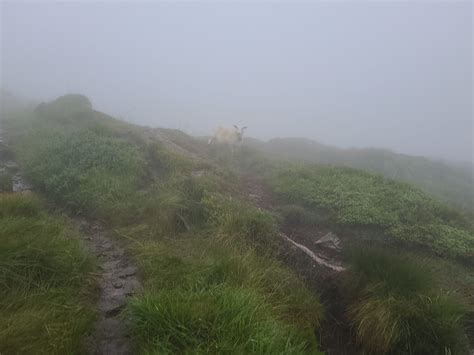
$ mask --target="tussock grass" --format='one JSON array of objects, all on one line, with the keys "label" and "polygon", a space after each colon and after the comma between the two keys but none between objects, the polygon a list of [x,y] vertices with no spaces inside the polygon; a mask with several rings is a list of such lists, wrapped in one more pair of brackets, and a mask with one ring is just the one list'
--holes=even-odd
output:
[{"label": "tussock grass", "polygon": [[0,192],[12,192],[12,178],[11,174],[4,172],[0,172]]},{"label": "tussock grass", "polygon": [[467,340],[464,329],[464,319],[467,309],[456,295],[438,289],[434,277],[424,264],[407,256],[380,249],[362,249],[353,251],[351,256],[352,264],[352,276],[348,286],[352,299],[347,313],[354,327],[358,340],[364,349],[372,354],[389,353],[422,354],[461,354],[467,351]]},{"label": "tussock grass", "polygon": [[152,342],[152,350],[148,353],[239,353],[272,354],[280,353],[291,354],[301,354],[310,352],[306,339],[302,339],[295,329],[271,316],[272,310],[260,295],[251,289],[247,289],[223,287],[217,287],[195,292],[179,290],[165,290],[152,297],[147,297],[131,303],[130,308],[138,331],[143,342]]},{"label": "tussock grass", "polygon": [[221,237],[208,237],[195,235],[172,239],[149,240],[135,244],[135,252],[144,272],[147,292],[141,297],[137,297],[130,305],[128,311],[133,322],[135,340],[142,351],[152,353],[184,353],[194,351],[204,353],[240,352],[248,353],[317,353],[316,331],[322,318],[323,311],[318,299],[308,291],[297,277],[274,260],[259,256],[251,249],[242,247],[238,241],[232,242]]},{"label": "tussock grass", "polygon": [[218,235],[230,236],[237,238],[263,250],[269,251],[276,247],[278,240],[276,236],[277,228],[275,218],[267,212],[259,209],[249,203],[227,196],[219,194],[209,194],[204,201],[205,207],[209,214],[208,224],[215,230]]},{"label": "tussock grass", "polygon": [[46,215],[41,210],[41,205],[37,199],[30,195],[10,195],[0,194],[0,201],[0,293],[0,353],[49,354],[80,353],[83,336],[90,330],[94,315],[89,306],[93,288],[93,282],[90,274],[93,269],[93,264],[63,221]]},{"label": "tussock grass", "polygon": [[322,217],[322,213],[316,213],[296,204],[290,205],[284,205],[277,209],[283,220],[283,224],[296,225],[315,225],[326,220],[323,215]]}]

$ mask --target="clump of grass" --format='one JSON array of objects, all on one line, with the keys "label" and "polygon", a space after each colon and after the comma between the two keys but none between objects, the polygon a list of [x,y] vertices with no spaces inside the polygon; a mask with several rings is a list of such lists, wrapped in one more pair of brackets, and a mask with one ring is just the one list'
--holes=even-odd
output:
[{"label": "clump of grass", "polygon": [[40,202],[31,195],[0,195],[0,217],[3,221],[0,225],[0,352],[5,353],[53,354],[74,353],[80,349],[83,335],[89,331],[95,315],[89,306],[93,285],[91,275],[93,263],[79,244],[77,240],[71,237],[72,233],[62,220],[46,216],[41,210]]},{"label": "clump of grass", "polygon": [[230,236],[240,239],[263,250],[271,250],[276,244],[277,227],[274,217],[267,212],[260,209],[246,202],[230,197],[218,194],[209,194],[203,201],[209,216],[209,224],[219,235]]},{"label": "clump of grass", "polygon": [[147,196],[143,196],[141,200],[141,213],[142,217],[148,224],[152,226],[159,235],[176,235],[180,233],[190,231],[202,226],[206,223],[208,217],[203,202],[204,197],[209,189],[215,188],[216,184],[211,178],[203,177],[195,177],[183,174],[173,174],[166,179],[154,183],[147,191]]},{"label": "clump of grass", "polygon": [[4,172],[0,172],[0,192],[12,192],[12,178],[11,174]]},{"label": "clump of grass", "polygon": [[0,217],[7,220],[9,218],[32,217],[37,217],[41,212],[41,205],[39,200],[36,196],[32,195],[4,194],[0,194]]},{"label": "clump of grass", "polygon": [[143,341],[152,344],[150,353],[186,353],[190,352],[205,353],[238,353],[271,354],[281,353],[290,354],[306,354],[311,347],[306,340],[301,338],[295,329],[272,316],[272,309],[255,290],[229,287],[215,287],[194,292],[179,290],[165,290],[153,296],[149,296],[132,302],[130,308],[135,328]]},{"label": "clump of grass", "polygon": [[291,204],[293,205],[286,205],[279,207],[278,211],[281,215],[283,219],[283,223],[289,225],[312,225],[323,222],[325,218],[320,218],[321,214],[317,214],[312,211],[305,208],[299,205]]},{"label": "clump of grass", "polygon": [[258,256],[252,249],[244,250],[238,242],[234,243],[215,237],[193,236],[176,239],[150,240],[135,245],[135,252],[144,272],[147,294],[136,298],[130,305],[129,310],[135,333],[135,341],[142,350],[149,353],[172,352],[186,353],[194,349],[199,352],[208,353],[236,352],[249,353],[317,353],[317,343],[314,335],[322,318],[322,307],[317,298],[309,292],[295,275],[271,259]]},{"label": "clump of grass", "polygon": [[358,341],[367,352],[375,354],[397,352],[411,354],[442,354],[447,353],[457,354],[466,351],[467,340],[463,326],[463,318],[466,313],[466,307],[452,294],[446,293],[437,289],[434,277],[423,264],[405,255],[398,254],[381,249],[367,248],[354,251],[351,256],[352,266],[352,273],[348,288],[352,297],[349,308],[348,315],[354,327]]}]

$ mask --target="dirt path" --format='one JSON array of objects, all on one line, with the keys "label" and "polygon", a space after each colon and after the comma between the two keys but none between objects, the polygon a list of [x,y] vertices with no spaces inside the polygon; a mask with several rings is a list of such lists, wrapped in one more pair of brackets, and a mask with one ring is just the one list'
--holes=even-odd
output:
[{"label": "dirt path", "polygon": [[118,355],[131,354],[132,352],[125,322],[121,314],[128,297],[139,291],[141,286],[137,273],[137,268],[126,255],[125,250],[112,239],[102,225],[96,222],[91,223],[84,219],[75,219],[76,224],[84,237],[88,248],[99,259],[100,274],[98,282],[100,291],[100,295],[98,304],[99,316],[93,335],[87,341],[88,350],[94,354]]},{"label": "dirt path", "polygon": [[[103,355],[124,355],[132,353],[130,342],[125,322],[121,314],[128,297],[139,291],[141,286],[137,273],[137,268],[126,255],[124,248],[111,238],[102,225],[96,222],[90,222],[85,219],[73,218],[74,222],[81,233],[90,252],[96,256],[99,262],[98,286],[100,292],[98,306],[98,319],[92,335],[85,340],[87,351],[92,354]],[[22,193],[31,191],[31,186],[23,176],[18,166],[14,160],[14,156],[5,144],[0,129],[0,173],[5,174],[11,181],[11,187],[6,192]]]}]

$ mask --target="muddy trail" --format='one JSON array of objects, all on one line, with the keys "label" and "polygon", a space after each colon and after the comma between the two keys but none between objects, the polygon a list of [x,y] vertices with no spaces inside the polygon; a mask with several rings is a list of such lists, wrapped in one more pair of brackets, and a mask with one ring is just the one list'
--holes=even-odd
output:
[{"label": "muddy trail", "polygon": [[[341,288],[341,282],[345,275],[346,266],[342,257],[343,239],[338,237],[335,233],[325,226],[321,225],[313,225],[309,226],[296,223],[283,223],[280,227],[279,235],[286,245],[280,253],[281,258],[285,264],[292,268],[319,297],[326,310],[325,319],[321,325],[320,340],[321,349],[327,354],[349,355],[358,353],[345,311],[345,295]],[[270,188],[259,178],[253,175],[246,174],[241,176],[241,190],[245,198],[261,209],[275,213],[278,205]]]},{"label": "muddy trail", "polygon": [[104,354],[109,355],[116,354],[123,355],[132,353],[129,336],[126,325],[126,320],[122,315],[122,311],[126,304],[127,298],[139,291],[141,287],[140,281],[137,275],[138,269],[126,254],[125,249],[110,237],[108,232],[99,222],[91,222],[81,218],[75,218],[75,222],[83,237],[89,250],[96,256],[99,261],[100,274],[98,276],[98,285],[100,292],[98,306],[98,320],[93,333],[86,341],[86,347],[91,354]]},{"label": "muddy trail", "polygon": [[[88,250],[98,259],[99,269],[97,276],[97,281],[99,292],[97,308],[98,312],[98,319],[92,334],[85,339],[85,347],[88,353],[100,355],[124,355],[132,353],[129,335],[127,331],[126,320],[121,314],[128,297],[139,291],[141,287],[140,281],[137,275],[137,268],[126,254],[125,249],[115,240],[111,236],[104,226],[98,222],[93,222],[83,218],[71,217],[72,222],[80,232],[81,236],[84,240]],[[0,129],[0,173],[8,182],[2,183],[2,191],[12,193],[27,193],[32,190],[32,186],[24,177],[4,139]]]}]

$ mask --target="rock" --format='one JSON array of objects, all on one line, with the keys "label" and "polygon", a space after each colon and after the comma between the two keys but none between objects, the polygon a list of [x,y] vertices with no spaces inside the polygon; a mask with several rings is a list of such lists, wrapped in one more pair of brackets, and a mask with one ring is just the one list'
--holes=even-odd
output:
[{"label": "rock", "polygon": [[137,291],[140,290],[141,286],[140,282],[135,278],[132,278],[126,282],[124,286],[124,291],[125,295],[129,296],[133,294]]},{"label": "rock", "polygon": [[30,191],[32,187],[31,186],[28,182],[26,182],[20,174],[17,174],[13,176],[12,181],[12,191],[15,192],[19,192]]},{"label": "rock", "polygon": [[113,279],[112,284],[114,287],[115,288],[123,288],[124,284],[124,281],[122,280],[114,280]]},{"label": "rock", "polygon": [[112,317],[118,314],[122,310],[125,305],[125,296],[121,297],[107,300],[102,303],[101,308],[102,312],[104,312],[107,317]]},{"label": "rock", "polygon": [[12,161],[8,161],[4,163],[5,167],[11,169],[18,168],[18,164],[16,162]]},{"label": "rock", "polygon": [[341,242],[339,238],[333,233],[329,232],[316,241],[314,243],[321,246],[336,250],[341,250],[341,245],[340,247]]},{"label": "rock", "polygon": [[125,268],[117,275],[121,278],[124,278],[135,275],[138,272],[137,267],[133,266],[129,266]]},{"label": "rock", "polygon": [[204,171],[202,170],[195,170],[197,171],[192,171],[191,174],[192,177],[200,177],[204,175]]}]

